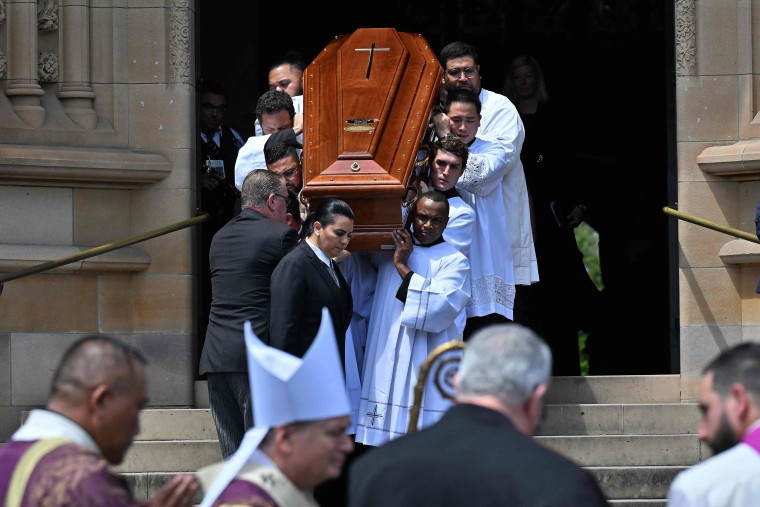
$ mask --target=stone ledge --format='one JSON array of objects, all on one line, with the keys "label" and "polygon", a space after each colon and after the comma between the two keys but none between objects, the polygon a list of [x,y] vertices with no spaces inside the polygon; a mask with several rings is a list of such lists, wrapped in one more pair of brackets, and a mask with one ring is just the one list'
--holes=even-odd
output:
[{"label": "stone ledge", "polygon": [[726,264],[734,264],[738,265],[749,264],[760,264],[760,244],[755,243],[741,239],[735,239],[724,244],[719,251],[719,255],[722,261]]},{"label": "stone ledge", "polygon": [[[111,273],[144,271],[150,266],[151,260],[149,254],[139,247],[130,246],[60,266],[49,271],[55,273],[72,273],[76,272],[97,273]],[[90,249],[91,247],[64,245],[36,245],[0,244],[0,272],[12,272],[24,270],[52,260],[57,260]]]},{"label": "stone ledge", "polygon": [[697,158],[697,163],[702,171],[736,181],[760,180],[760,140],[748,140],[729,145],[707,147]]},{"label": "stone ledge", "polygon": [[74,188],[112,188],[129,189],[156,183],[167,177],[171,171],[171,164],[162,154],[112,148],[81,148],[0,144],[0,183],[13,185],[46,186]]}]

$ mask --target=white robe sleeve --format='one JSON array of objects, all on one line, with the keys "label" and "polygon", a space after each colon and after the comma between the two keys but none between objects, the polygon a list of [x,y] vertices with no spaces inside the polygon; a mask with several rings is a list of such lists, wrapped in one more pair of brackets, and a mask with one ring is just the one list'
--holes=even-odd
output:
[{"label": "white robe sleeve", "polygon": [[242,192],[242,185],[245,178],[250,172],[256,169],[267,169],[264,154],[264,147],[266,142],[270,136],[259,136],[249,137],[245,144],[239,151],[237,157],[235,165],[235,185],[238,190]]},{"label": "white robe sleeve", "polygon": [[442,265],[437,269],[434,277],[426,277],[418,273],[414,273],[410,281],[406,299],[401,317],[401,324],[405,326],[428,332],[439,333],[450,327],[465,308],[470,296],[469,260],[457,251],[457,255],[446,256],[441,259]]},{"label": "white robe sleeve", "polygon": [[469,257],[469,253],[475,231],[475,213],[471,206],[464,202],[460,197],[449,199],[450,209],[449,220],[444,231],[443,235],[446,242],[453,246],[464,255]]},{"label": "white robe sleeve", "polygon": [[479,143],[479,152],[470,151],[465,169],[457,184],[457,188],[478,196],[486,196],[502,185],[505,176],[511,168],[508,159],[507,154],[502,145],[497,142],[485,141],[476,139],[475,143]]}]

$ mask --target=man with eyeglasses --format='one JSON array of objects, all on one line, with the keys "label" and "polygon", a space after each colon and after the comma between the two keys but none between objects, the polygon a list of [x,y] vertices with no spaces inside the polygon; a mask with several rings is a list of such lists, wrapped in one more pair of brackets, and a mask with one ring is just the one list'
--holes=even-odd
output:
[{"label": "man with eyeglasses", "polygon": [[[406,433],[409,409],[421,364],[434,348],[452,340],[461,340],[466,320],[465,307],[470,296],[470,265],[466,256],[444,239],[444,232],[449,222],[449,200],[442,192],[432,190],[422,194],[415,203],[412,212],[412,233],[404,229],[392,231],[396,251],[372,253],[371,263],[377,266],[377,276],[367,335],[356,438],[357,443],[372,446],[380,446]],[[451,405],[432,385],[434,380],[432,375],[426,389],[420,415],[420,426],[427,426],[436,422]]]},{"label": "man with eyeglasses", "polygon": [[236,451],[245,433],[253,425],[243,330],[244,322],[250,320],[256,335],[267,343],[269,339],[270,282],[275,266],[297,243],[297,232],[286,224],[290,198],[284,177],[264,169],[251,171],[242,184],[242,211],[221,229],[213,239],[209,255],[211,270],[212,300],[206,337],[200,360],[199,373],[207,375],[210,404],[223,455],[226,459]]},{"label": "man with eyeglasses", "polygon": [[[503,321],[500,315],[519,322],[519,312],[520,286],[538,282],[539,274],[531,227],[529,195],[523,167],[519,157],[525,135],[524,127],[516,108],[507,97],[481,87],[480,66],[476,49],[471,45],[457,40],[445,46],[440,52],[440,60],[445,69],[441,91],[443,96],[458,89],[470,90],[476,94],[480,102],[479,126],[476,133],[476,138],[498,143],[503,148],[506,165],[500,173],[501,179],[500,184],[507,229],[508,244],[501,244],[499,235],[493,234],[491,249],[496,255],[509,249],[507,255],[511,255],[513,291],[491,290],[482,294],[473,294],[473,299],[490,298],[497,303],[492,309],[484,308],[476,312],[468,309],[468,336],[482,326]],[[481,176],[466,171],[456,187],[472,193],[475,201],[493,190],[495,184],[489,181],[493,175],[483,171]]]},{"label": "man with eyeglasses", "polygon": [[209,216],[201,226],[200,257],[200,323],[199,332],[202,337],[205,333],[208,313],[210,309],[210,295],[211,291],[208,255],[212,239],[216,232],[238,213],[240,209],[239,199],[240,195],[234,184],[234,169],[239,150],[244,145],[244,141],[236,130],[224,124],[227,101],[226,90],[217,82],[204,80],[200,97],[199,121],[200,127],[200,210]]},{"label": "man with eyeglasses", "polygon": [[[267,91],[259,97],[256,107],[256,116],[263,130],[263,135],[250,136],[240,151],[235,166],[235,186],[240,189],[247,174],[256,169],[262,169],[266,167],[264,151],[266,145],[274,134],[280,135],[289,134],[288,139],[293,138],[300,144],[302,140],[303,114],[296,114],[292,99],[287,93],[275,89]],[[281,140],[278,136],[274,142],[278,142]]]}]

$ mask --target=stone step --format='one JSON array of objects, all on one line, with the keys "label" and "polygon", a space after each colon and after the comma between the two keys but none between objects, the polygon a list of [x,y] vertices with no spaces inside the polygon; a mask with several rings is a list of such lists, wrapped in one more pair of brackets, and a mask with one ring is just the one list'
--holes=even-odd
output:
[{"label": "stone step", "polygon": [[149,408],[140,412],[140,433],[135,437],[135,441],[162,440],[204,440],[217,439],[217,434],[210,409],[205,409]]},{"label": "stone step", "polygon": [[667,507],[667,499],[645,499],[643,500],[610,500],[609,504],[614,507]]},{"label": "stone step", "polygon": [[[697,403],[682,403],[680,404],[570,404],[548,405],[544,406],[544,419],[535,434],[544,436],[573,435],[622,435],[695,434],[700,416]],[[136,437],[136,441],[183,440],[201,440],[216,439],[217,436],[210,409],[146,409],[141,412],[141,431]]]},{"label": "stone step", "polygon": [[[608,500],[615,505],[634,505],[638,507],[664,505],[670,483],[677,473],[686,467],[587,467],[590,473],[595,477]],[[136,473],[123,473],[130,486],[137,501],[143,501],[153,496],[174,474],[169,472],[146,472]],[[200,503],[201,497],[200,492],[196,499],[196,503]]]},{"label": "stone step", "polygon": [[569,435],[650,435],[677,434],[695,434],[700,417],[697,403],[660,403],[656,404],[545,404],[543,420],[537,429],[535,434],[548,436]]},{"label": "stone step", "polygon": [[[707,456],[695,435],[598,435],[596,436],[539,436],[535,437],[538,442],[568,457],[582,466],[691,466]],[[119,469],[124,472],[140,472],[193,471],[221,459],[218,440],[141,441],[135,441]]]},{"label": "stone step", "polygon": [[642,404],[665,403],[679,403],[681,399],[680,375],[627,375],[625,376],[585,376],[553,377],[545,398],[545,403],[550,404]]},{"label": "stone step", "polygon": [[705,454],[696,435],[602,435],[604,436],[539,436],[535,437],[538,442],[568,457],[582,466],[692,466],[704,458]]},{"label": "stone step", "polygon": [[222,457],[218,441],[214,439],[204,440],[145,441],[135,441],[127,453],[123,462],[118,466],[118,470],[123,473],[138,472],[194,472],[204,466],[220,461]]},{"label": "stone step", "polygon": [[[644,404],[677,403],[681,401],[680,393],[681,389],[680,380],[680,375],[655,375],[595,376],[565,376],[553,377],[545,399],[546,404]],[[207,381],[199,380],[194,383],[195,401],[195,408],[208,408]]]}]

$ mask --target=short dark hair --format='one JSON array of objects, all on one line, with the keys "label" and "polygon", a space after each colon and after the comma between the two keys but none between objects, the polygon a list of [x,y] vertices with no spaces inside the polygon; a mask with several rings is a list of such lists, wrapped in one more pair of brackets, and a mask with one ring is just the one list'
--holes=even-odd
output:
[{"label": "short dark hair", "polygon": [[449,91],[444,102],[444,112],[447,113],[450,111],[451,104],[455,102],[475,104],[478,115],[481,113],[482,104],[477,94],[473,90],[462,88],[457,88],[457,89]]},{"label": "short dark hair", "polygon": [[267,166],[287,157],[293,157],[296,161],[300,160],[299,154],[296,148],[286,143],[276,143],[269,145],[265,145],[264,152],[265,162]]},{"label": "short dark hair", "polygon": [[479,65],[479,58],[475,47],[467,43],[460,41],[454,41],[445,46],[440,53],[440,60],[444,67],[449,60],[469,56],[473,58],[475,65]]},{"label": "short dark hair", "polygon": [[287,64],[298,69],[299,71],[303,72],[306,67],[305,61],[301,53],[297,51],[293,50],[287,50],[282,56],[277,59],[269,66],[268,71],[270,71],[277,67],[281,65]]},{"label": "short dark hair", "polygon": [[291,120],[295,117],[295,111],[292,99],[287,93],[276,90],[269,90],[263,93],[259,98],[256,105],[256,116],[261,124],[263,114],[275,114],[284,110],[287,111]]},{"label": "short dark hair", "polygon": [[435,202],[444,203],[446,211],[446,217],[449,213],[449,202],[447,197],[442,193],[436,190],[430,190],[420,195],[415,204],[414,209],[416,213],[416,207],[419,200],[423,198],[427,198]]},{"label": "short dark hair", "polygon": [[457,135],[448,135],[434,141],[432,152],[433,156],[430,161],[431,165],[439,150],[444,150],[460,158],[461,162],[462,168],[466,167],[469,151],[465,143]]},{"label": "short dark hair", "polygon": [[725,350],[707,364],[703,370],[703,374],[713,373],[713,390],[722,397],[730,392],[732,384],[737,383],[741,384],[752,394],[756,404],[760,405],[760,343],[752,342],[745,342]]}]

